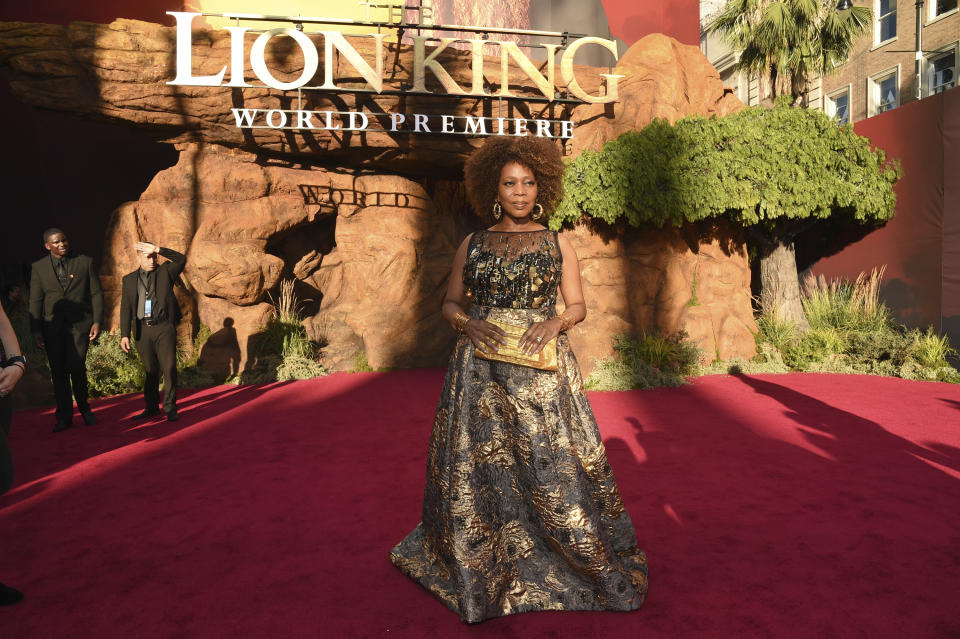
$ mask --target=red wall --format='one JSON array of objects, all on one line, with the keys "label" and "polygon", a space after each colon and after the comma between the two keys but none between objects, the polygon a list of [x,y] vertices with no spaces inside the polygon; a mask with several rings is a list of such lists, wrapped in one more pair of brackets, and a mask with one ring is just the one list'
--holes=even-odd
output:
[{"label": "red wall", "polygon": [[699,2],[692,0],[602,0],[608,19],[612,35],[622,40],[629,46],[644,36],[653,33],[662,33],[672,36],[684,44],[699,45],[700,38],[699,15]]},{"label": "red wall", "polygon": [[[902,322],[915,327],[934,326],[937,330],[957,332],[952,341],[960,343],[960,199],[956,188],[960,171],[960,155],[956,148],[960,138],[960,88],[948,91],[856,123],[855,130],[902,163],[903,177],[896,186],[897,200],[896,217],[885,226],[833,256],[819,261],[813,268],[814,272],[830,277],[854,278],[860,272],[887,265],[882,294]],[[955,143],[946,145],[945,130],[951,131]],[[949,185],[950,198],[945,198],[945,185]]]}]

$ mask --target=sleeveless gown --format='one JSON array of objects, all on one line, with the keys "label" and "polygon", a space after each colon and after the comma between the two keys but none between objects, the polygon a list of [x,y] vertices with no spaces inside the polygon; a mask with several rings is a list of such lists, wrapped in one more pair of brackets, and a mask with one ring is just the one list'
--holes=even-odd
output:
[{"label": "sleeveless gown", "polygon": [[[459,338],[449,364],[430,440],[421,523],[391,551],[391,562],[469,623],[518,612],[545,610],[632,610],[641,607],[647,591],[647,560],[637,545],[634,529],[617,487],[566,334],[558,337],[558,371],[551,372],[473,357],[474,345],[464,334]],[[525,325],[553,317],[563,261],[555,232],[544,230],[515,233],[479,231],[470,240],[463,276],[468,295],[474,301],[468,313],[473,318],[496,318]]]}]

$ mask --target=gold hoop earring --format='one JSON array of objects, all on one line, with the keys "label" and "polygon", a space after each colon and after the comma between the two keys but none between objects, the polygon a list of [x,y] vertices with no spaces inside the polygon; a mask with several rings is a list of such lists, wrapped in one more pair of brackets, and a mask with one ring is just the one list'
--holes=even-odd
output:
[{"label": "gold hoop earring", "polygon": [[540,220],[544,215],[544,210],[543,206],[539,203],[535,203],[534,208],[534,212],[532,216],[533,220]]},{"label": "gold hoop earring", "polygon": [[493,206],[492,214],[495,220],[500,220],[502,216],[502,207],[500,201],[496,200]]}]

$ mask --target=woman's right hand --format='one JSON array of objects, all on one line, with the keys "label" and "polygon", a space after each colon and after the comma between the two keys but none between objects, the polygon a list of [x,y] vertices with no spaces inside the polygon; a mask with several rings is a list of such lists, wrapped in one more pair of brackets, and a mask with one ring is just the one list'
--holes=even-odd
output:
[{"label": "woman's right hand", "polygon": [[485,352],[498,352],[500,344],[506,344],[506,335],[504,331],[495,325],[484,320],[476,319],[470,319],[463,330],[471,340],[475,347]]},{"label": "woman's right hand", "polygon": [[22,377],[25,369],[19,365],[15,364],[0,369],[0,397],[4,397],[10,394],[16,384]]}]

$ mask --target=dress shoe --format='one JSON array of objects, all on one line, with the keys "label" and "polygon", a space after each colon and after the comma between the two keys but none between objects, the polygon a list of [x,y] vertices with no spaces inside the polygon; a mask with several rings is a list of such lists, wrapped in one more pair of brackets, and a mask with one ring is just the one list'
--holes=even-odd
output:
[{"label": "dress shoe", "polygon": [[179,420],[179,416],[177,411],[175,410],[168,412],[166,415],[166,420],[170,422],[175,422]]},{"label": "dress shoe", "polygon": [[66,421],[58,419],[54,428],[53,427],[53,432],[60,432],[65,430],[71,427],[73,423]]},{"label": "dress shoe", "polygon": [[91,426],[97,424],[97,419],[95,415],[90,411],[80,413],[85,424]]},{"label": "dress shoe", "polygon": [[23,593],[15,589],[0,583],[0,606],[11,605],[17,603],[22,600],[24,596]]},{"label": "dress shoe", "polygon": [[158,416],[160,413],[159,409],[154,408],[149,410],[149,408],[133,416],[131,419],[140,420]]}]

